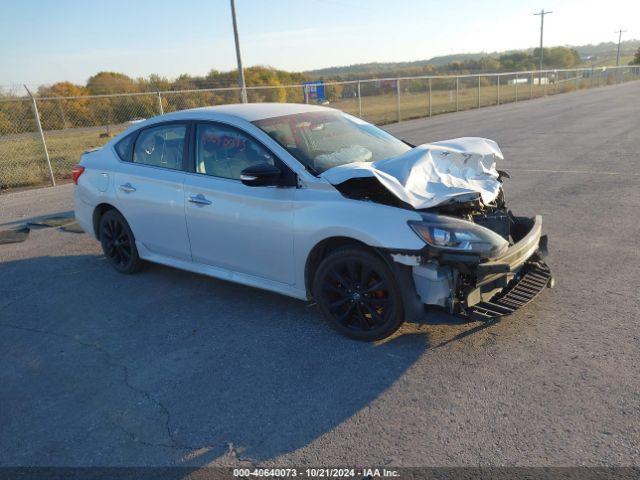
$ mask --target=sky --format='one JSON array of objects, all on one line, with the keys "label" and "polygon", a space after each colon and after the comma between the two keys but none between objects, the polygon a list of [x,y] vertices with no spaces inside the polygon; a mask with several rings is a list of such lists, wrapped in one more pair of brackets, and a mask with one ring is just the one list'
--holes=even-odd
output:
[{"label": "sky", "polygon": [[[236,0],[236,5],[244,66],[263,65],[294,71],[367,62],[408,61],[455,53],[488,52],[533,47],[539,43],[540,17],[532,14],[542,8],[553,11],[545,20],[545,46],[597,43],[618,40],[614,30],[625,29],[624,38],[639,38],[640,0],[579,1],[571,0]],[[133,77],[145,77],[153,73],[173,79],[181,74],[203,75],[212,69],[231,71],[236,65],[229,0],[0,0],[0,86],[46,84],[66,80],[81,84],[98,71],[118,71]]]}]

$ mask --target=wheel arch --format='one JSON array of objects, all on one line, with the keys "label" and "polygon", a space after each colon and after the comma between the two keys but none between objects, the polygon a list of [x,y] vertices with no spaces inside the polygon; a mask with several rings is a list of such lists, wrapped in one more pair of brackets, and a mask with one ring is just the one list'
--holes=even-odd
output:
[{"label": "wheel arch", "polygon": [[94,209],[92,219],[93,228],[95,236],[98,240],[100,239],[99,230],[100,220],[105,213],[110,210],[115,210],[119,213],[122,214],[115,206],[109,203],[104,202],[97,205]]},{"label": "wheel arch", "polygon": [[413,321],[423,316],[424,312],[424,306],[417,295],[414,280],[412,274],[412,267],[395,262],[389,254],[383,249],[374,247],[352,237],[334,236],[322,240],[315,245],[311,250],[306,260],[304,273],[306,294],[308,299],[313,299],[313,278],[315,273],[323,258],[332,251],[345,246],[353,246],[362,248],[367,251],[371,252],[383,260],[394,274],[398,282],[403,300],[406,321]]},{"label": "wheel arch", "polygon": [[319,241],[310,251],[305,262],[304,277],[306,294],[309,299],[313,299],[313,278],[318,267],[324,258],[331,252],[346,246],[361,248],[378,256],[393,269],[392,263],[392,259],[378,248],[369,245],[360,240],[351,237],[341,236],[332,236]]}]

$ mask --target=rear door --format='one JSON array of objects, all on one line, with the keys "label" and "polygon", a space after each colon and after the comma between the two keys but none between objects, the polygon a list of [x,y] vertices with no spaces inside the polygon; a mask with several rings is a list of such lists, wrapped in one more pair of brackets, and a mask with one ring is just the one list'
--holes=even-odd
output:
[{"label": "rear door", "polygon": [[194,172],[187,175],[185,182],[185,210],[193,261],[220,267],[237,272],[287,284],[293,284],[293,234],[292,229],[294,188],[284,187],[249,187],[240,182],[240,172],[254,163],[269,163],[278,166],[285,176],[294,174],[260,143],[244,131],[220,123],[202,122],[195,125]]},{"label": "rear door", "polygon": [[137,241],[152,253],[173,257],[184,260],[191,260],[190,249],[184,217],[184,192],[183,187],[185,174],[182,170],[188,144],[187,139],[188,124],[172,122],[151,126],[140,131],[131,150],[129,158],[125,158],[115,176],[115,185],[119,208],[129,224]]}]

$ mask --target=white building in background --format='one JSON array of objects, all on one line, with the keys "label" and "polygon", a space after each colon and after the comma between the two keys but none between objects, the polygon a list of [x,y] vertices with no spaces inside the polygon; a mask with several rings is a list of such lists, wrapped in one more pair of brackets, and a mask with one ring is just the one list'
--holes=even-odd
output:
[{"label": "white building in background", "polygon": [[[508,80],[507,83],[509,85],[523,84],[527,84],[531,83],[531,77],[527,76],[528,77],[517,78]],[[535,77],[534,75],[533,82],[534,85],[545,85],[551,83],[550,77]]]}]

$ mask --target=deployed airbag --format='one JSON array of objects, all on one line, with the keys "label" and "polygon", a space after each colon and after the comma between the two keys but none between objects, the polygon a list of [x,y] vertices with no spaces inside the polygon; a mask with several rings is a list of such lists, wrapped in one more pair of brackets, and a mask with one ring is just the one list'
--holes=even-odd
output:
[{"label": "deployed airbag", "polygon": [[355,162],[337,166],[325,171],[321,176],[331,183],[337,185],[353,178],[374,177],[399,199],[418,209],[431,208],[473,194],[479,194],[486,205],[496,199],[501,187],[496,168],[496,160],[504,160],[503,155],[496,142],[488,139],[471,137],[464,137],[455,139],[420,145],[401,155],[373,162]]},{"label": "deployed airbag", "polygon": [[327,154],[322,154],[317,156],[314,161],[314,166],[322,170],[326,170],[339,165],[356,162],[365,162],[370,161],[372,157],[372,153],[370,150],[360,146],[351,146],[347,147],[344,147],[337,151]]}]

